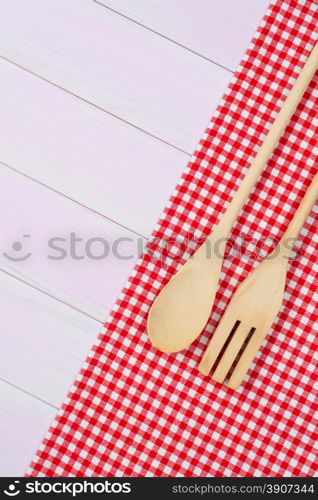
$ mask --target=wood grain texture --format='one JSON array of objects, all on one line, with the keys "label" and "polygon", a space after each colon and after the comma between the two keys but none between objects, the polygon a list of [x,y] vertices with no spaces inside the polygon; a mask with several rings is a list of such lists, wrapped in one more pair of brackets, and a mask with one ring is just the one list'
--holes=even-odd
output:
[{"label": "wood grain texture", "polygon": [[233,71],[240,61],[243,52],[247,46],[269,2],[269,0],[145,0],[93,0],[127,17],[189,49]]},{"label": "wood grain texture", "polygon": [[0,383],[0,477],[18,477],[23,475],[27,467],[38,447],[56,413],[56,409],[51,407],[36,399],[1,381]]},{"label": "wood grain texture", "polygon": [[0,55],[5,57],[125,120],[186,151],[191,153],[208,122],[231,76],[229,72],[152,33],[132,22],[88,0],[1,0],[0,5]]},{"label": "wood grain texture", "polygon": [[59,406],[66,395],[67,391],[80,368],[101,327],[100,323],[86,316],[5,274],[0,272],[1,329],[0,378],[7,381],[16,386],[55,406]]},{"label": "wood grain texture", "polygon": [[59,89],[5,61],[0,61],[0,107],[1,111],[0,136],[0,160],[7,164],[115,221],[143,235],[149,235],[188,160],[187,155],[168,146]]},{"label": "wood grain texture", "polygon": [[116,300],[137,259],[138,247],[144,240],[135,234],[100,216],[8,168],[0,165],[0,268],[80,310],[86,314],[103,322]]}]

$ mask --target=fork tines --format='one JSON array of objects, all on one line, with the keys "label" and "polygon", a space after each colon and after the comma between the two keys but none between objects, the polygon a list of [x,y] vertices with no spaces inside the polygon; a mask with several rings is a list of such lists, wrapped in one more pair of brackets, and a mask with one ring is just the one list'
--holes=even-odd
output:
[{"label": "fork tines", "polygon": [[241,381],[245,374],[245,370],[242,374],[243,365],[247,365],[246,372],[253,356],[246,356],[250,351],[249,347],[255,331],[255,327],[249,327],[238,320],[234,320],[225,315],[214,334],[207,348],[199,366],[199,370],[202,374],[207,375],[212,371],[212,379],[222,384],[228,378],[228,386],[234,389],[240,385]]}]

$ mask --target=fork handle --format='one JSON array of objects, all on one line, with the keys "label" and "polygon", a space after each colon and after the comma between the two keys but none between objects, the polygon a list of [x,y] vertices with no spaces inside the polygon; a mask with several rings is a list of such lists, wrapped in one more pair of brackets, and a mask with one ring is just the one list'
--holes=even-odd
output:
[{"label": "fork handle", "polygon": [[271,155],[278,141],[314,75],[318,67],[318,41],[314,47],[294,85],[288,95],[282,107],[270,129],[263,143],[259,149],[245,177],[241,183],[235,195],[219,223],[219,227],[224,228],[226,234],[230,231],[243,205],[253,188],[259,176]]},{"label": "fork handle", "polygon": [[[314,177],[303,198],[295,214],[281,240],[285,240],[289,238],[296,240],[302,227],[304,224],[313,206],[318,198],[318,172]],[[290,254],[293,248],[289,247]]]}]

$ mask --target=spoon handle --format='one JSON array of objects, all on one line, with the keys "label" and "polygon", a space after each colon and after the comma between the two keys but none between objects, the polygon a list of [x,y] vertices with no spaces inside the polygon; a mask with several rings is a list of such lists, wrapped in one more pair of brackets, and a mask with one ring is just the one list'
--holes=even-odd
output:
[{"label": "spoon handle", "polygon": [[[290,238],[296,240],[298,237],[299,233],[305,222],[313,206],[318,198],[318,172],[314,177],[304,196],[289,225],[282,239],[286,239]],[[291,247],[289,251],[292,251]]]},{"label": "spoon handle", "polygon": [[245,177],[241,183],[235,195],[217,226],[224,228],[226,234],[230,231],[243,205],[253,188],[259,176],[271,155],[279,139],[287,125],[296,108],[314,75],[318,67],[318,41],[314,47],[294,85],[288,95],[282,107],[270,129],[262,145],[258,151]]}]

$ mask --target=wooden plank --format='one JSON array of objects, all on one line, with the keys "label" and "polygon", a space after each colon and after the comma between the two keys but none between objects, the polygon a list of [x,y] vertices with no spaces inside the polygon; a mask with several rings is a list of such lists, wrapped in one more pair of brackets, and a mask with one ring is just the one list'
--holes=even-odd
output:
[{"label": "wooden plank", "polygon": [[233,71],[235,70],[269,3],[270,0],[145,0],[93,0],[125,16],[191,50]]},{"label": "wooden plank", "polygon": [[3,166],[0,166],[0,224],[1,228],[0,243],[0,268],[37,287],[93,317],[103,322],[108,312],[112,307],[135,264],[144,239],[112,222],[29,179]]},{"label": "wooden plank", "polygon": [[0,271],[1,334],[0,367],[0,378],[49,403],[56,406],[60,405],[87,355],[101,327],[100,323],[17,280]]},{"label": "wooden plank", "polygon": [[39,446],[57,410],[36,399],[1,381],[0,382],[0,474],[3,477],[22,477]]},{"label": "wooden plank", "polygon": [[1,115],[0,132],[0,161],[5,163],[117,222],[143,235],[149,235],[188,160],[187,155],[168,146],[59,89],[5,61],[0,61],[0,111]]},{"label": "wooden plank", "polygon": [[1,0],[0,5],[0,55],[5,57],[125,120],[186,151],[191,153],[208,122],[231,76],[229,72],[192,53],[109,10],[89,0]]}]

